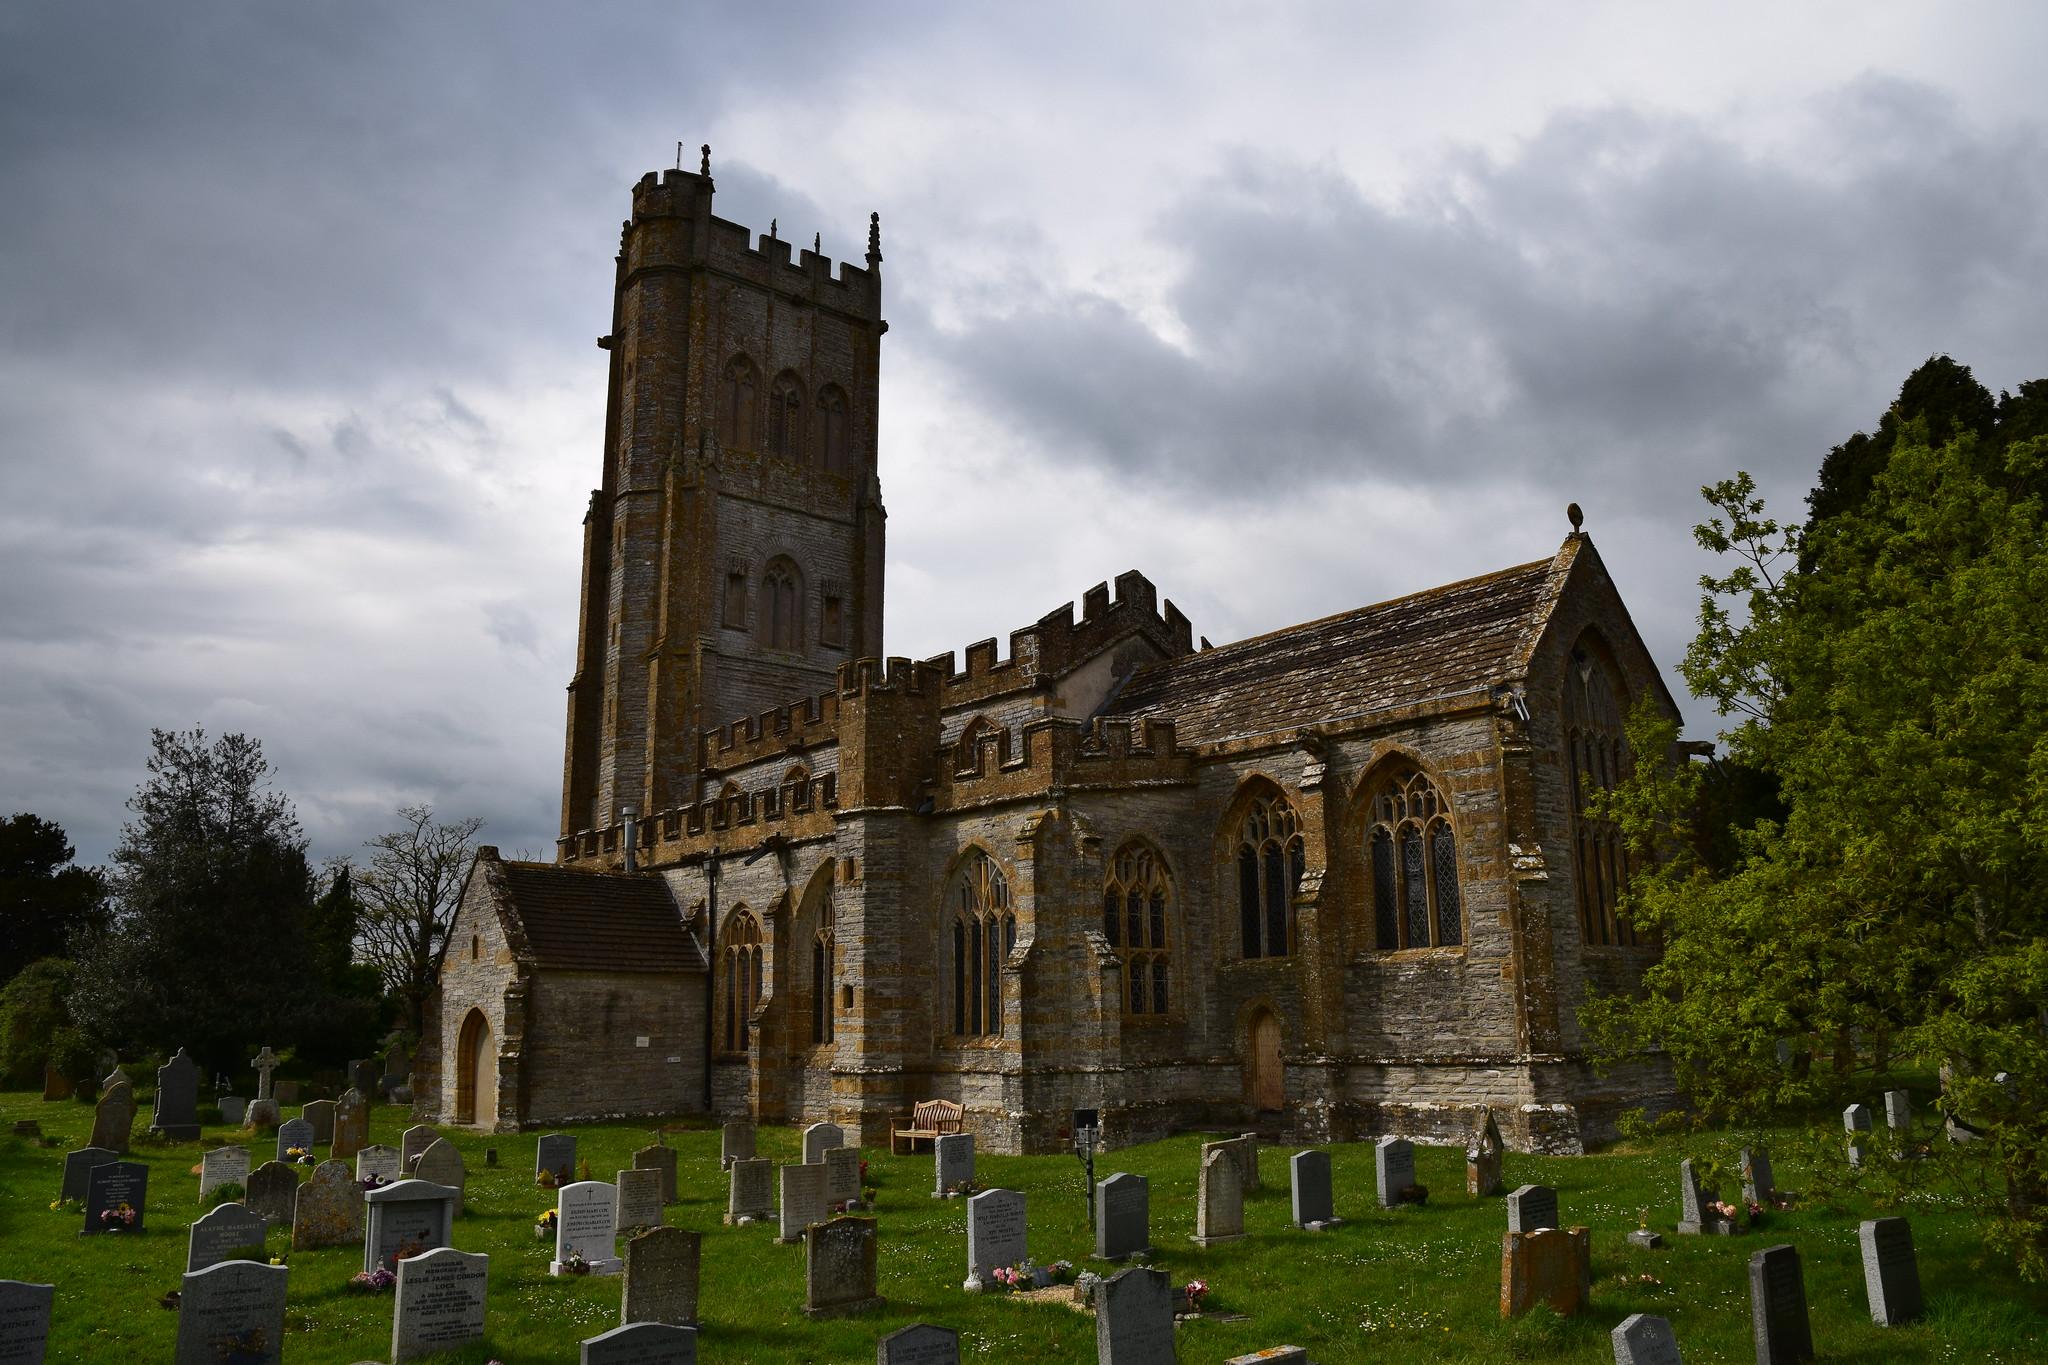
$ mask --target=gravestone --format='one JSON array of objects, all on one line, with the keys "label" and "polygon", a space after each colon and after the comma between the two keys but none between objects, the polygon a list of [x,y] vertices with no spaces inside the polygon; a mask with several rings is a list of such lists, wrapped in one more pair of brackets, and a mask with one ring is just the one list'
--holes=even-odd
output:
[{"label": "gravestone", "polygon": [[436,1141],[440,1140],[440,1134],[429,1125],[414,1125],[406,1129],[401,1136],[400,1157],[402,1174],[411,1176],[413,1162]]},{"label": "gravestone", "polygon": [[356,1178],[359,1184],[374,1176],[387,1185],[402,1177],[402,1161],[399,1149],[379,1144],[364,1147],[356,1153]]},{"label": "gravestone", "polygon": [[1505,1146],[1492,1111],[1488,1106],[1476,1123],[1467,1147],[1467,1194],[1476,1197],[1492,1197],[1500,1194],[1502,1186],[1502,1169]]},{"label": "gravestone", "polygon": [[616,1177],[618,1227],[623,1232],[634,1229],[660,1228],[664,1222],[660,1175],[656,1170],[635,1168],[618,1171]]},{"label": "gravestone", "polygon": [[1229,1358],[1223,1365],[1313,1365],[1305,1349],[1297,1346],[1283,1345]]},{"label": "gravestone", "polygon": [[1218,1150],[1210,1153],[1201,1166],[1198,1179],[1197,1227],[1192,1239],[1199,1245],[1205,1246],[1239,1240],[1244,1236],[1242,1165],[1230,1152]]},{"label": "gravestone", "polygon": [[1638,1313],[1625,1318],[1610,1333],[1615,1365],[1682,1365],[1682,1359],[1670,1321],[1660,1316]]},{"label": "gravestone", "polygon": [[677,1157],[674,1149],[657,1144],[640,1149],[634,1153],[633,1167],[637,1169],[655,1169],[662,1174],[662,1198],[665,1205],[677,1203]]},{"label": "gravestone", "polygon": [[131,1130],[137,1107],[131,1086],[125,1079],[106,1085],[96,1105],[94,1122],[88,1145],[123,1154],[129,1153]]},{"label": "gravestone", "polygon": [[197,1109],[199,1069],[181,1047],[173,1058],[157,1070],[157,1085],[153,1105],[152,1131],[176,1140],[194,1140],[200,1136]]},{"label": "gravestone", "polygon": [[41,1365],[45,1355],[54,1299],[54,1285],[0,1279],[0,1365]]},{"label": "gravestone", "polygon": [[250,1210],[263,1216],[273,1225],[291,1226],[294,1220],[300,1182],[297,1168],[278,1161],[268,1161],[257,1167],[246,1179],[244,1202]]},{"label": "gravestone", "polygon": [[1149,1223],[1149,1183],[1144,1177],[1128,1173],[1115,1173],[1096,1186],[1096,1257],[1117,1261],[1150,1250]]},{"label": "gravestone", "polygon": [[810,1124],[802,1133],[802,1151],[805,1164],[822,1163],[825,1152],[832,1148],[845,1145],[843,1130],[838,1125],[828,1122]]},{"label": "gravestone", "polygon": [[877,1240],[875,1218],[841,1217],[805,1229],[805,1315],[813,1319],[851,1314],[882,1306],[876,1291]]},{"label": "gravestone", "polygon": [[992,1189],[971,1197],[967,1205],[967,1275],[961,1287],[972,1292],[986,1288],[993,1269],[1015,1265],[1028,1257],[1027,1200],[1023,1193],[1006,1189]]},{"label": "gravestone", "polygon": [[1847,1158],[1851,1168],[1860,1167],[1867,1150],[1859,1140],[1857,1134],[1870,1132],[1872,1128],[1872,1116],[1867,1106],[1858,1103],[1849,1105],[1843,1112],[1844,1130],[1848,1135]]},{"label": "gravestone", "polygon": [[125,1206],[133,1211],[133,1217],[121,1230],[123,1235],[142,1232],[144,1228],[149,1167],[141,1163],[116,1161],[94,1166],[88,1173],[83,1232],[87,1234],[107,1233],[109,1227],[100,1215],[105,1212],[118,1210]]},{"label": "gravestone", "polygon": [[1767,1148],[1742,1148],[1740,1158],[1745,1203],[1767,1208],[1777,1196],[1773,1171]]},{"label": "gravestone", "polygon": [[1379,1204],[1384,1209],[1395,1208],[1404,1202],[1405,1192],[1416,1185],[1412,1143],[1399,1137],[1386,1137],[1378,1140],[1375,1147],[1375,1161]]},{"label": "gravestone", "polygon": [[282,1357],[285,1309],[290,1272],[287,1267],[234,1259],[183,1275],[177,1313],[175,1365],[220,1365],[221,1361],[242,1365],[275,1365]]},{"label": "gravestone", "polygon": [[537,1181],[544,1172],[552,1176],[556,1187],[575,1182],[577,1142],[576,1136],[558,1133],[543,1135],[537,1142],[534,1172]]},{"label": "gravestone", "polygon": [[393,1321],[392,1362],[404,1362],[425,1355],[451,1351],[482,1338],[484,1330],[489,1256],[443,1247],[398,1262]]},{"label": "gravestone", "polygon": [[64,1158],[59,1197],[65,1200],[84,1200],[86,1193],[89,1173],[92,1167],[116,1161],[120,1154],[104,1147],[86,1146],[67,1152]]},{"label": "gravestone", "polygon": [[1257,1139],[1255,1134],[1244,1134],[1237,1138],[1205,1143],[1201,1145],[1199,1160],[1205,1162],[1211,1152],[1222,1151],[1238,1164],[1241,1190],[1252,1191],[1260,1188]]},{"label": "gravestone", "polygon": [[1331,1163],[1328,1153],[1320,1150],[1307,1150],[1295,1154],[1290,1160],[1291,1209],[1293,1225],[1304,1228],[1320,1228],[1334,1225],[1341,1221],[1334,1217]]},{"label": "gravestone", "polygon": [[1176,1360],[1173,1319],[1174,1301],[1168,1275],[1164,1271],[1132,1266],[1097,1284],[1094,1294],[1098,1362],[1102,1365],[1171,1365]]},{"label": "gravestone", "polygon": [[405,1259],[450,1245],[456,1190],[415,1179],[404,1179],[365,1193],[366,1223],[363,1268],[366,1272],[381,1267],[388,1270]]},{"label": "gravestone", "polygon": [[378,1063],[369,1059],[355,1059],[348,1062],[346,1072],[348,1088],[355,1090],[365,1098],[377,1092],[377,1084],[381,1069]]},{"label": "gravestone", "polygon": [[756,1154],[756,1129],[751,1121],[739,1120],[725,1123],[721,1130],[721,1168],[729,1169],[734,1161],[753,1158]]},{"label": "gravestone", "polygon": [[266,1241],[267,1221],[241,1204],[229,1202],[219,1205],[191,1224],[189,1229],[186,1273],[196,1272],[227,1260],[255,1260],[267,1263]]},{"label": "gravestone", "polygon": [[807,1226],[821,1222],[829,1216],[829,1206],[826,1197],[826,1172],[822,1164],[804,1164],[780,1166],[780,1209],[778,1242],[791,1245],[801,1240]]},{"label": "gravestone", "polygon": [[1752,1255],[1748,1265],[1756,1365],[1780,1365],[1813,1360],[1814,1352],[1800,1260],[1796,1249],[1788,1244],[1769,1247]]},{"label": "gravestone", "polygon": [[1858,1227],[1868,1306],[1873,1321],[1882,1326],[1896,1326],[1918,1317],[1923,1309],[1921,1287],[1909,1222],[1901,1216],[1864,1221]]},{"label": "gravestone", "polygon": [[411,1167],[411,1174],[415,1178],[454,1188],[457,1192],[455,1212],[458,1217],[464,1213],[464,1193],[466,1186],[466,1169],[459,1151],[452,1142],[445,1138],[439,1138],[425,1149]]},{"label": "gravestone", "polygon": [[826,1169],[826,1197],[829,1204],[840,1206],[859,1199],[861,1193],[860,1170],[860,1153],[858,1148],[841,1146],[828,1149],[824,1154],[823,1163]]},{"label": "gravestone", "polygon": [[952,1329],[921,1323],[900,1329],[883,1337],[877,1345],[876,1365],[960,1365],[959,1333]]},{"label": "gravestone", "polygon": [[275,1149],[275,1160],[282,1161],[294,1160],[287,1153],[293,1149],[298,1149],[308,1156],[312,1156],[314,1149],[314,1126],[302,1117],[296,1117],[283,1122],[277,1129]]},{"label": "gravestone", "polygon": [[257,1075],[258,1081],[256,1096],[245,1109],[245,1126],[254,1129],[267,1130],[275,1127],[279,1121],[278,1102],[274,1096],[272,1076],[280,1061],[266,1044],[250,1062]]},{"label": "gravestone", "polygon": [[1909,1091],[1902,1089],[1886,1091],[1883,1098],[1888,1127],[1897,1132],[1903,1132],[1909,1128],[1911,1123],[1912,1108]]},{"label": "gravestone", "polygon": [[697,1333],[694,1328],[649,1322],[642,1322],[618,1327],[581,1342],[580,1365],[697,1365]]},{"label": "gravestone", "polygon": [[625,1247],[622,1323],[657,1323],[694,1327],[697,1317],[701,1254],[701,1234],[679,1228],[659,1227],[630,1238]]},{"label": "gravestone", "polygon": [[409,1085],[410,1059],[408,1051],[402,1042],[394,1042],[385,1055],[382,1074],[379,1079],[379,1087],[388,1099],[393,1090]]},{"label": "gravestone", "polygon": [[1727,1235],[1736,1231],[1734,1221],[1712,1206],[1718,1202],[1718,1190],[1701,1187],[1692,1162],[1689,1158],[1681,1161],[1680,1171],[1681,1193],[1681,1217],[1676,1229],[1679,1233],[1689,1235]]},{"label": "gravestone", "polygon": [[589,1267],[588,1273],[602,1275],[618,1274],[624,1265],[617,1255],[617,1188],[609,1182],[581,1181],[562,1187],[558,1196],[555,1251],[549,1274],[559,1276],[571,1272],[566,1268],[571,1255],[580,1255]]},{"label": "gravestone", "polygon": [[301,1099],[301,1086],[299,1082],[289,1079],[276,1081],[274,1098],[281,1105],[298,1105]]},{"label": "gravestone", "polygon": [[344,1092],[334,1103],[330,1151],[330,1159],[345,1161],[354,1159],[368,1142],[368,1102],[364,1092],[352,1087]]},{"label": "gravestone", "polygon": [[222,1096],[216,1101],[223,1124],[232,1127],[244,1127],[249,1102],[246,1098],[231,1096]]},{"label": "gravestone", "polygon": [[345,1162],[327,1161],[319,1164],[298,1192],[293,1223],[292,1248],[298,1250],[360,1244],[363,1239],[363,1204],[361,1194]]},{"label": "gravestone", "polygon": [[1589,1304],[1591,1287],[1590,1236],[1587,1228],[1562,1229],[1553,1227],[1524,1233],[1511,1231],[1503,1234],[1501,1317],[1519,1317],[1537,1305],[1545,1305],[1561,1316],[1574,1316]]},{"label": "gravestone", "polygon": [[944,1197],[950,1192],[961,1190],[973,1181],[975,1169],[975,1146],[973,1133],[941,1134],[933,1141],[934,1161],[934,1197]]},{"label": "gravestone", "polygon": [[333,1140],[336,1104],[333,1100],[317,1100],[306,1103],[301,1110],[300,1117],[311,1126],[312,1142],[316,1145],[331,1145]]},{"label": "gravestone", "polygon": [[202,1204],[213,1191],[223,1185],[232,1183],[246,1188],[250,1172],[250,1154],[247,1148],[236,1146],[227,1146],[203,1152],[201,1160],[200,1197]]},{"label": "gravestone", "polygon": [[75,1084],[54,1063],[46,1062],[44,1076],[42,1098],[47,1101],[56,1101],[71,1098],[75,1091]]},{"label": "gravestone", "polygon": [[1541,1229],[1559,1227],[1559,1210],[1557,1193],[1553,1187],[1531,1184],[1518,1188],[1507,1197],[1508,1229],[1515,1232],[1531,1232]]},{"label": "gravestone", "polygon": [[726,1225],[738,1225],[772,1217],[775,1212],[774,1164],[766,1159],[743,1159],[735,1160],[729,1172],[729,1199],[724,1221]]}]

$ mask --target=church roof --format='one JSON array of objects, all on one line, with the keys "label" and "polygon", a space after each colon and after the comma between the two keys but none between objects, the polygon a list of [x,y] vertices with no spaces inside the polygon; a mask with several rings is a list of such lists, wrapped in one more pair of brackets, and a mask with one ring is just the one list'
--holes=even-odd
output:
[{"label": "church roof", "polygon": [[1481,689],[1521,671],[1523,650],[1533,639],[1554,598],[1552,577],[1560,568],[1558,559],[1544,559],[1148,666],[1135,674],[1113,703],[1118,714],[1169,716],[1183,742],[1212,743],[1298,728]]},{"label": "church roof", "polygon": [[517,919],[529,955],[539,968],[660,973],[704,970],[706,961],[694,938],[684,930],[678,908],[663,879],[658,875],[602,872],[538,863],[502,861],[503,910]]}]

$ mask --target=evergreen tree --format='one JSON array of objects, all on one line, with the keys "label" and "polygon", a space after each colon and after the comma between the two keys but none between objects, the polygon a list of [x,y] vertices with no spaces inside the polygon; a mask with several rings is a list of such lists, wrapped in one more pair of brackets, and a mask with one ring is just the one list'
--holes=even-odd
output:
[{"label": "evergreen tree", "polygon": [[106,913],[107,886],[99,869],[72,866],[74,850],[60,826],[29,813],[18,813],[0,822],[0,985],[40,958],[64,956],[71,933],[100,925]]}]

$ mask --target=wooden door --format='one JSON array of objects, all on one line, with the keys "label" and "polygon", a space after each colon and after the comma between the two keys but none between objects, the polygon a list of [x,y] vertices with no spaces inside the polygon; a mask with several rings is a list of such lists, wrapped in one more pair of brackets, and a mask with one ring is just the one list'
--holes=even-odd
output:
[{"label": "wooden door", "polygon": [[456,1062],[457,1070],[454,1121],[459,1124],[480,1124],[487,1127],[495,1125],[497,1105],[495,1052],[488,1023],[481,1011],[473,1009],[465,1018],[458,1041]]},{"label": "wooden door", "polygon": [[1250,1030],[1251,1089],[1254,1108],[1261,1112],[1280,1111],[1285,1105],[1284,1071],[1281,1056],[1281,1031],[1278,1019],[1271,1011],[1261,1010],[1252,1020]]}]

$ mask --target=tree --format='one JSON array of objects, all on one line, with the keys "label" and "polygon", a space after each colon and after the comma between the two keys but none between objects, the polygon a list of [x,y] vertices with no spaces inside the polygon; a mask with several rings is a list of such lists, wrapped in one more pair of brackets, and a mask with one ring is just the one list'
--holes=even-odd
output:
[{"label": "tree", "polygon": [[90,1079],[97,1052],[73,1025],[64,1002],[73,985],[72,963],[62,958],[44,956],[20,972],[0,991],[0,1077],[19,1087],[41,1087],[46,1066],[51,1065],[74,1082]]},{"label": "tree", "polygon": [[38,959],[64,955],[70,935],[76,930],[88,930],[104,921],[108,889],[100,869],[71,866],[75,852],[61,826],[22,812],[0,822],[0,985]]},{"label": "tree", "polygon": [[373,851],[369,865],[355,879],[356,894],[364,907],[360,936],[363,957],[379,971],[388,992],[399,1000],[405,1025],[417,1037],[424,1021],[424,1008],[438,981],[460,892],[475,854],[474,837],[484,824],[480,817],[437,823],[430,804],[402,806],[397,813],[402,827],[365,843]]}]

